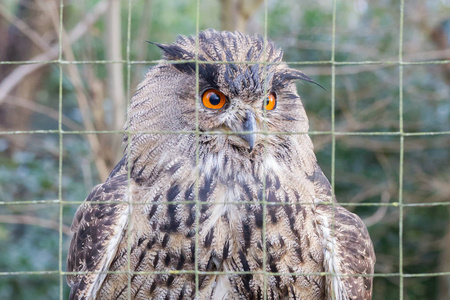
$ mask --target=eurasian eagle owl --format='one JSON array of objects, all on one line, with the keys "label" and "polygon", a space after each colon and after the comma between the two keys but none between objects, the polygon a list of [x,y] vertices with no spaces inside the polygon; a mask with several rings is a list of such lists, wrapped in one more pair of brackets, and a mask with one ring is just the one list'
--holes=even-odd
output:
[{"label": "eurasian eagle owl", "polygon": [[306,75],[282,63],[282,51],[270,42],[257,35],[207,30],[192,37],[180,36],[173,45],[157,44],[162,50],[165,60],[150,69],[131,100],[124,138],[125,149],[123,158],[113,170],[105,183],[96,186],[78,210],[71,225],[74,235],[69,250],[68,271],[80,273],[68,275],[68,282],[71,287],[70,299],[264,299],[371,299],[374,258],[372,242],[361,219],[336,203],[329,183],[317,163],[308,131],[308,120],[295,85],[295,80],[312,81]]}]

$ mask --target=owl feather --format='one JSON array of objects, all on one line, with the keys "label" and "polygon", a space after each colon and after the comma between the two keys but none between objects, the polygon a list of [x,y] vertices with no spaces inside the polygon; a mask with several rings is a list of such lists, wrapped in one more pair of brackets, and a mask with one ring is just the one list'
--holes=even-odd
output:
[{"label": "owl feather", "polygon": [[164,60],[150,69],[131,100],[124,138],[125,149],[123,158],[114,169],[105,183],[96,186],[76,213],[72,227],[74,234],[68,255],[68,282],[71,288],[70,299],[371,299],[373,268],[375,261],[373,246],[366,228],[359,217],[339,205],[332,194],[331,186],[318,165],[308,133],[308,119],[295,86],[297,80],[314,82],[303,73],[288,67],[282,60],[282,51],[272,43],[257,35],[206,30],[193,37],[180,36],[173,45],[157,44],[162,51]]}]

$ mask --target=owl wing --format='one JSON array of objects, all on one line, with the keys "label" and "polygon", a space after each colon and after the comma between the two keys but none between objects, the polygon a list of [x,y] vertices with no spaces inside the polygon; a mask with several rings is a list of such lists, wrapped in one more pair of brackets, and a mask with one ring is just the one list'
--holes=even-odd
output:
[{"label": "owl wing", "polygon": [[74,218],[71,229],[74,234],[69,248],[67,270],[70,272],[81,272],[77,274],[68,275],[67,281],[71,288],[69,299],[94,299],[104,280],[107,274],[110,264],[116,253],[118,245],[126,231],[126,227],[128,222],[129,206],[127,203],[116,203],[126,201],[129,197],[129,182],[127,174],[110,178],[103,184],[96,186],[78,209]]},{"label": "owl wing", "polygon": [[364,300],[372,299],[372,285],[375,260],[375,256],[372,243],[367,230],[361,219],[355,214],[336,204],[337,205],[319,205],[316,210],[318,224],[322,231],[324,244],[324,268],[325,272],[335,274],[341,274],[344,276],[327,276],[326,283],[326,292],[328,297],[339,300],[344,299],[359,299]]}]

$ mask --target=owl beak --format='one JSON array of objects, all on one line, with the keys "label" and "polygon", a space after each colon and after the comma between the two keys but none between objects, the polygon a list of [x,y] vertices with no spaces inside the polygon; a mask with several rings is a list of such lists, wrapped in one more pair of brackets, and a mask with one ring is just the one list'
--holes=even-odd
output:
[{"label": "owl beak", "polygon": [[243,131],[248,132],[250,132],[240,135],[246,142],[247,140],[250,149],[250,153],[253,149],[255,144],[255,139],[256,135],[255,130],[256,132],[256,122],[254,114],[249,110],[246,111],[245,119],[243,125]]}]

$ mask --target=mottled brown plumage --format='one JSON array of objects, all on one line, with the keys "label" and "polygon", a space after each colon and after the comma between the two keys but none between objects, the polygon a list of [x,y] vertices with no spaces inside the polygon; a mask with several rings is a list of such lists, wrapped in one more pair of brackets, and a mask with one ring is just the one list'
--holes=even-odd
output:
[{"label": "mottled brown plumage", "polygon": [[[173,45],[159,45],[167,61],[151,68],[132,99],[126,128],[130,133],[125,135],[126,153],[104,184],[95,187],[75,216],[72,228],[74,235],[69,251],[68,271],[81,273],[68,276],[72,299],[263,299],[264,295],[269,299],[371,299],[373,266],[375,258],[368,232],[359,217],[338,205],[331,193],[331,186],[316,162],[312,143],[308,135],[308,120],[295,86],[295,80],[311,81],[307,76],[282,62],[282,52],[270,42],[265,43],[261,37],[208,30],[199,34],[197,54],[195,37],[180,37]],[[202,92],[211,88],[219,90],[228,98],[222,109],[208,109],[202,103]],[[265,110],[265,101],[270,93],[276,94],[277,104],[273,110]],[[197,58],[201,63],[176,61]],[[230,63],[208,63],[223,61]],[[196,88],[198,71],[198,93]]]}]

